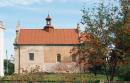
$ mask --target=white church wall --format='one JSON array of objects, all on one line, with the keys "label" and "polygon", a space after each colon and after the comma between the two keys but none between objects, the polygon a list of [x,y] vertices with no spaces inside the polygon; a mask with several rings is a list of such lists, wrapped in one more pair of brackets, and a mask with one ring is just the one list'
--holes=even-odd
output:
[{"label": "white church wall", "polygon": [[[62,68],[66,69],[61,72],[67,72],[67,71],[75,69],[74,71],[77,71],[75,67],[74,69],[74,62],[73,63],[71,59],[70,50],[74,47],[72,46],[48,46],[36,45],[30,46],[32,45],[22,45],[20,46],[20,50],[19,52],[18,49],[19,51],[18,47],[15,51],[15,73],[18,73],[19,57],[18,58],[19,54],[20,51],[20,54],[20,67],[21,71],[20,71],[21,73],[23,69],[24,70],[31,71],[29,70],[33,69],[38,66],[39,67],[39,71],[46,72],[58,72],[61,67],[62,70]],[[29,53],[34,53],[34,59],[33,61],[29,60]],[[60,53],[61,55],[61,63],[57,62],[57,54]],[[72,66],[73,68],[71,68]]]},{"label": "white church wall", "polygon": [[3,63],[4,55],[4,31],[3,24],[0,20],[0,76],[4,76],[4,67]]}]

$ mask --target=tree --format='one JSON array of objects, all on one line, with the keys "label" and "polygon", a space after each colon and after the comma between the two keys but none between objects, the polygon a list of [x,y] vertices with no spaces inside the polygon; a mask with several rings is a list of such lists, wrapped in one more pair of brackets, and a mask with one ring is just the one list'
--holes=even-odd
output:
[{"label": "tree", "polygon": [[122,24],[124,25],[121,29],[117,30],[123,33],[121,34],[117,34],[118,37],[115,39],[117,40],[116,43],[117,41],[116,46],[117,48],[124,51],[125,53],[126,54],[124,63],[126,64],[122,65],[124,66],[120,68],[119,71],[120,72],[118,76],[120,78],[122,78],[122,80],[129,81],[130,77],[129,73],[130,75],[129,67],[130,69],[130,49],[129,48],[130,44],[129,40],[130,42],[130,35],[129,20],[130,20],[129,15],[130,13],[128,7],[128,1],[126,0],[120,0],[120,3],[122,7],[122,10],[124,18],[123,17]]},{"label": "tree", "polygon": [[124,66],[121,68],[120,67],[119,73],[120,71],[118,78],[119,76],[120,80],[126,81],[130,81],[130,62],[129,64]]},{"label": "tree", "polygon": [[[116,70],[118,70],[120,64],[122,64],[126,57],[126,55],[124,49],[120,49],[120,45],[124,47],[124,43],[117,44],[120,42],[124,42],[124,39],[121,38],[126,36],[124,36],[125,29],[124,29],[126,22],[126,20],[124,20],[126,15],[126,12],[122,12],[124,11],[120,9],[123,7],[120,5],[115,5],[110,1],[108,5],[102,1],[100,1],[100,3],[95,7],[96,6],[87,9],[84,7],[82,11],[83,12],[82,21],[81,23],[84,25],[85,29],[85,30],[81,36],[81,44],[76,48],[72,50],[74,55],[78,55],[79,59],[78,61],[80,65],[81,65],[83,69],[82,68],[83,72],[86,68],[86,64],[89,64],[89,67],[93,66],[95,69],[97,65],[102,64],[104,67],[108,82],[113,80],[116,73]],[[117,3],[119,3],[118,1]],[[125,5],[127,5],[126,3]]]},{"label": "tree", "polygon": [[5,58],[4,63],[5,75],[10,75],[14,73],[14,63],[10,62],[11,61],[6,59]]}]

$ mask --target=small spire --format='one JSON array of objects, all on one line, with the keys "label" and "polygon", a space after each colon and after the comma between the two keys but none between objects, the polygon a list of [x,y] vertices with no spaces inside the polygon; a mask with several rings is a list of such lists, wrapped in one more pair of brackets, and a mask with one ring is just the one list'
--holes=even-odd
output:
[{"label": "small spire", "polygon": [[3,21],[0,21],[0,28],[4,29]]},{"label": "small spire", "polygon": [[16,31],[17,33],[20,29],[20,25],[21,27],[19,20],[16,25]]},{"label": "small spire", "polygon": [[46,19],[46,21],[47,25],[51,25],[51,18],[49,14],[48,15]]},{"label": "small spire", "polygon": [[51,20],[51,18],[49,14],[48,15],[46,19],[49,20],[47,19]]},{"label": "small spire", "polygon": [[80,27],[78,22],[77,24],[77,28],[78,32],[80,31]]},{"label": "small spire", "polygon": [[19,20],[16,24],[16,34],[15,43],[17,43],[19,34],[20,28],[21,26]]}]

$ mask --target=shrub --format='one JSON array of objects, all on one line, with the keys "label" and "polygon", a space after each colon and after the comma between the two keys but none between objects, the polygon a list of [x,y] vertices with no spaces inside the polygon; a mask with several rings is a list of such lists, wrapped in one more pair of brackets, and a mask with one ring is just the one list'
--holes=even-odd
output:
[{"label": "shrub", "polygon": [[130,81],[130,62],[129,64],[121,68],[120,67],[118,78],[120,79],[118,80],[126,81]]}]

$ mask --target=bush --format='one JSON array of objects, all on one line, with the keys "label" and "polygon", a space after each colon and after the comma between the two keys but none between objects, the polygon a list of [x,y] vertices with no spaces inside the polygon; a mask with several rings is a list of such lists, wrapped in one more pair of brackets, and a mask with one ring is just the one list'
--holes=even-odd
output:
[{"label": "bush", "polygon": [[126,81],[130,81],[130,62],[129,64],[121,68],[120,67],[118,78],[120,79],[118,80]]}]

